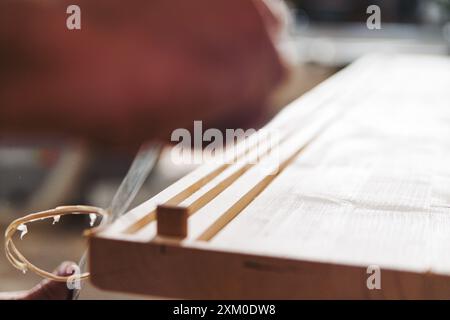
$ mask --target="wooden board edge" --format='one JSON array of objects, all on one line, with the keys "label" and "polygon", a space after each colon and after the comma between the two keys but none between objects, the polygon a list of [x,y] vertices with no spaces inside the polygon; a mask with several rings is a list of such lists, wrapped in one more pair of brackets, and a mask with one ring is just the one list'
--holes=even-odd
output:
[{"label": "wooden board edge", "polygon": [[100,289],[173,298],[192,299],[450,299],[450,277],[429,273],[419,273],[394,270],[381,270],[381,289],[368,290],[367,279],[371,276],[367,272],[367,267],[361,267],[266,256],[220,251],[197,247],[182,246],[168,242],[155,242],[147,243],[131,242],[94,236],[89,238],[89,246],[91,282]]}]

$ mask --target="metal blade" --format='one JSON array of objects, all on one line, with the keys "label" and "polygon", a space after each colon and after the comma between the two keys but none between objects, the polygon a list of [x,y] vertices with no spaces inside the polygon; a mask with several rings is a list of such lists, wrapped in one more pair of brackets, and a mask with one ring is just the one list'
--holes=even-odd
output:
[{"label": "metal blade", "polygon": [[[107,221],[101,221],[100,226],[112,223],[114,221],[125,213],[139,191],[153,168],[157,162],[161,149],[161,145],[157,144],[148,145],[142,146],[133,161],[125,177],[121,183],[112,200],[108,210],[110,215]],[[86,269],[87,251],[85,251],[82,256],[78,264],[81,273],[84,273]],[[78,299],[81,289],[74,289],[73,292],[72,299]]]},{"label": "metal blade", "polygon": [[142,147],[133,161],[127,174],[118,189],[111,203],[109,210],[111,217],[108,221],[109,224],[114,221],[119,217],[124,214],[144,183],[150,172],[156,163],[160,153],[161,145],[152,145],[148,147]]}]

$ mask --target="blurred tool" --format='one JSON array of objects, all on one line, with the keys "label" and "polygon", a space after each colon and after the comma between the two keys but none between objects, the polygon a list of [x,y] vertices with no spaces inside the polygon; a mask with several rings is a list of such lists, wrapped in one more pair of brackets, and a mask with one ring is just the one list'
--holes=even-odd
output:
[{"label": "blurred tool", "polygon": [[[124,214],[156,164],[163,146],[157,144],[153,144],[151,145],[143,145],[133,161],[129,170],[113,198],[110,206],[108,210],[110,217],[107,221],[100,221],[100,227],[111,223]],[[86,268],[87,252],[85,251],[78,264],[81,273],[85,272]],[[73,294],[73,299],[78,299],[81,289],[74,289]]]}]

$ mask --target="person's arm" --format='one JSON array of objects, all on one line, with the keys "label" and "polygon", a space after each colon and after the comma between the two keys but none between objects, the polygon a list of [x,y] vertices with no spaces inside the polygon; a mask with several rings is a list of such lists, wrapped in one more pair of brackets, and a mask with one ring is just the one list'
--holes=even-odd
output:
[{"label": "person's arm", "polygon": [[[157,138],[168,139],[172,130],[179,127],[190,127],[193,120],[203,120],[206,126],[243,126],[263,112],[266,99],[283,77],[284,69],[271,38],[271,32],[275,19],[261,12],[264,2],[260,0],[172,0],[137,0],[57,1],[7,0],[0,3],[0,47],[7,49],[2,53],[0,79],[0,131],[58,133],[74,135],[99,142],[116,144],[139,143],[146,139]],[[67,4],[78,4],[81,9],[81,30],[72,31],[66,30]]]}]

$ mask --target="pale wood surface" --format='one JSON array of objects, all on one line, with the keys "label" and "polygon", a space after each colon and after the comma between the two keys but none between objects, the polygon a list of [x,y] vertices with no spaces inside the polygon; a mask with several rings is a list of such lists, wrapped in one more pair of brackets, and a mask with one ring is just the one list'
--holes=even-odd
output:
[{"label": "pale wood surface", "polygon": [[[450,120],[450,59],[430,56],[367,56],[323,83],[285,109],[267,126],[282,130],[285,140],[281,147],[281,165],[288,165],[276,176],[270,176],[258,167],[275,159],[269,154],[254,166],[238,163],[220,169],[204,166],[124,216],[116,225],[90,238],[91,270],[93,284],[106,289],[183,298],[450,298]],[[160,202],[187,208],[196,203],[188,219],[188,234],[185,240],[157,238],[154,207]],[[368,291],[366,267],[375,264],[382,268],[382,290]],[[203,189],[211,185],[213,193]]]},{"label": "pale wood surface", "polygon": [[271,185],[212,240],[212,244],[225,248],[249,248],[270,253],[312,260],[367,265],[372,264],[399,269],[450,273],[450,61],[446,59],[424,57],[394,58],[386,62],[377,75],[378,85],[373,86],[370,96],[357,101],[358,107],[354,108],[332,126],[283,172]]}]

